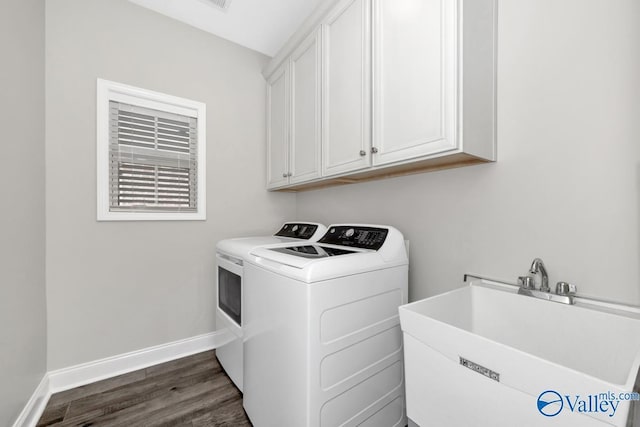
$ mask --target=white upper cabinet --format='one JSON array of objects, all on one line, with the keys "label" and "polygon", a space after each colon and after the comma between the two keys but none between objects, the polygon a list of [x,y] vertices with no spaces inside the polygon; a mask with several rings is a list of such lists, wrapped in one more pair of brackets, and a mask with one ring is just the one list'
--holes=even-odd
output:
[{"label": "white upper cabinet", "polygon": [[269,88],[269,187],[299,189],[496,161],[496,0],[328,0],[320,3],[316,11],[265,69]]},{"label": "white upper cabinet", "polygon": [[370,0],[342,0],[331,11],[322,24],[323,40],[323,79],[322,92],[323,134],[322,145],[323,175],[328,176],[352,171],[368,167],[371,163],[370,114]]},{"label": "white upper cabinet", "polygon": [[321,54],[320,30],[317,30],[291,54],[291,126],[290,157],[290,184],[304,182],[321,176]]},{"label": "white upper cabinet", "polygon": [[454,2],[439,0],[373,0],[373,112],[373,165],[380,165],[437,153],[457,148],[455,131],[456,27]]},{"label": "white upper cabinet", "polygon": [[310,180],[321,177],[321,70],[320,66],[321,52],[321,42],[318,30],[308,37],[276,71],[272,74],[267,83],[267,133],[268,179],[267,188],[277,188]]},{"label": "white upper cabinet", "polygon": [[267,185],[268,188],[276,188],[289,184],[288,154],[290,114],[289,107],[289,64],[285,62],[271,77],[267,83],[267,154],[268,158],[267,167],[268,180]]}]

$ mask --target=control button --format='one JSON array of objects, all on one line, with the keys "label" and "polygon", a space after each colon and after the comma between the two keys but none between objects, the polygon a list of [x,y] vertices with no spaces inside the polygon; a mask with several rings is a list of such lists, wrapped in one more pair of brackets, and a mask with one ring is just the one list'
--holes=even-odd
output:
[{"label": "control button", "polygon": [[298,230],[298,225],[294,225],[292,229],[293,232],[294,230],[294,232]]},{"label": "control button", "polygon": [[347,230],[345,234],[347,238],[348,237],[352,237],[353,236],[355,232],[353,228],[351,228]]},{"label": "control button", "polygon": [[330,233],[335,233],[335,228],[331,228],[330,231]]}]

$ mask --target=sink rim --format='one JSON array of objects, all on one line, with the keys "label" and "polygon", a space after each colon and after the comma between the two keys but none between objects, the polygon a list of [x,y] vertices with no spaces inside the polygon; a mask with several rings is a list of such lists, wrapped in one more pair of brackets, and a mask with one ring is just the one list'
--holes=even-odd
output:
[{"label": "sink rim", "polygon": [[[498,346],[506,350],[515,352],[561,369],[567,370],[575,374],[586,376],[594,381],[608,384],[626,391],[633,391],[636,377],[640,377],[640,347],[635,353],[631,359],[625,382],[621,383],[574,368],[564,363],[532,353],[501,341],[487,337],[466,328],[426,314],[416,309],[420,304],[424,304],[425,301],[462,292],[468,289],[470,293],[476,288],[485,289],[517,295],[518,286],[511,284],[488,279],[470,276],[474,278],[463,286],[452,290],[407,304],[399,307],[400,312],[412,313],[408,316],[419,316],[436,323],[456,330],[487,343]],[[640,329],[640,307],[584,297],[575,297],[576,302],[573,306],[563,305],[573,309],[595,311],[607,315],[625,318],[638,323]],[[438,350],[411,331],[407,331],[403,324],[401,330],[438,351]],[[559,304],[553,302],[534,299],[536,303],[551,304]],[[518,296],[524,298],[532,298],[522,295]]]}]

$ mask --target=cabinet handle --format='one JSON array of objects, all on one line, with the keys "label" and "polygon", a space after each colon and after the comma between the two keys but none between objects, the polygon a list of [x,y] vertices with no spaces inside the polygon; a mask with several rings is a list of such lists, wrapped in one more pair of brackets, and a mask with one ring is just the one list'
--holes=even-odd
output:
[{"label": "cabinet handle", "polygon": [[360,150],[359,154],[361,155],[359,156],[366,156],[366,152],[364,150]]},{"label": "cabinet handle", "polygon": [[378,153],[378,149],[375,147],[371,147],[371,153],[376,154],[374,153]]},{"label": "cabinet handle", "polygon": [[282,175],[284,179],[285,178],[289,176],[288,175],[287,173],[283,173]]}]

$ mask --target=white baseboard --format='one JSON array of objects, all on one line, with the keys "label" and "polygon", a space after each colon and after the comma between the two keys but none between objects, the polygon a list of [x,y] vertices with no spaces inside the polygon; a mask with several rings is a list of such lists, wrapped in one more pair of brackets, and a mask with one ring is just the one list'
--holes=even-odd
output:
[{"label": "white baseboard", "polygon": [[43,412],[51,394],[63,391],[130,372],[216,348],[224,344],[226,334],[225,329],[218,331],[131,352],[90,362],[53,371],[47,372],[15,423],[12,427],[31,427],[35,426]]},{"label": "white baseboard", "polygon": [[48,375],[46,372],[44,376],[20,414],[14,423],[12,427],[31,427],[36,425],[45,408],[51,394],[49,388],[49,380]]},{"label": "white baseboard", "polygon": [[169,343],[143,349],[82,364],[49,372],[49,384],[51,392],[55,393],[84,385],[176,359],[216,348],[219,344],[218,340],[223,334],[222,330],[205,334]]}]

